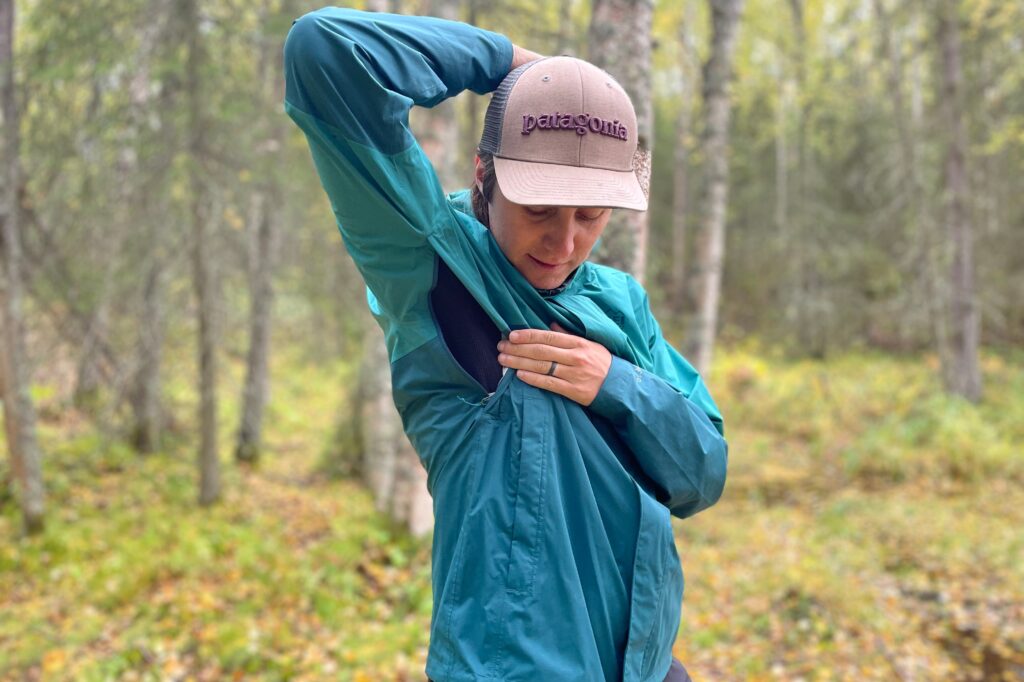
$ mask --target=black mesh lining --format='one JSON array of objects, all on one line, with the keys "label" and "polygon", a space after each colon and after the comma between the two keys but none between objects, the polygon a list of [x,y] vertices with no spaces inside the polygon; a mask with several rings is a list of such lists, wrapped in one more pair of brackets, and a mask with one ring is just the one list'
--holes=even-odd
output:
[{"label": "black mesh lining", "polygon": [[497,344],[501,339],[501,332],[476,300],[441,258],[436,257],[436,282],[429,295],[430,307],[443,339],[454,359],[487,393],[494,392],[502,376],[502,367],[497,360]]},{"label": "black mesh lining", "polygon": [[538,59],[520,66],[510,72],[493,92],[486,112],[483,130],[478,148],[480,151],[495,155],[499,152],[501,144],[503,122],[507,100],[510,92],[522,74],[532,66],[543,60]]}]

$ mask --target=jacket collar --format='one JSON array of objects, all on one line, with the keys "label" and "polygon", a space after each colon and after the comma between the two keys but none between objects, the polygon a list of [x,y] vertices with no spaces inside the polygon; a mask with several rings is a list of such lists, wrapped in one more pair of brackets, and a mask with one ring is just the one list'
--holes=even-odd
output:
[{"label": "jacket collar", "polygon": [[[561,285],[551,289],[533,288],[543,298],[547,299],[565,293],[571,293],[579,289],[584,279],[583,273],[588,265],[586,261],[572,271]],[[470,189],[463,189],[448,194],[447,199],[451,206],[463,213],[476,219],[472,207]]]}]

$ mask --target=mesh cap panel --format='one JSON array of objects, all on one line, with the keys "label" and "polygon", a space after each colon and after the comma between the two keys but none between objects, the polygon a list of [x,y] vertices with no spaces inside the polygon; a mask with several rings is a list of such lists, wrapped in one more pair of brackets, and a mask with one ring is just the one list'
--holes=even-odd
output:
[{"label": "mesh cap panel", "polygon": [[479,151],[495,155],[500,150],[502,138],[502,130],[506,106],[510,92],[522,74],[530,68],[544,59],[538,59],[519,66],[510,72],[493,92],[485,116],[485,120],[480,142],[478,146]]}]

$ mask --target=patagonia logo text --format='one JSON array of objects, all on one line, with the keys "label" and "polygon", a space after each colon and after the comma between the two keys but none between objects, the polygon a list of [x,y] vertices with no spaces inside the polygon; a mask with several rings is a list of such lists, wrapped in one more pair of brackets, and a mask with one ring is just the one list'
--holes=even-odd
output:
[{"label": "patagonia logo text", "polygon": [[530,135],[534,129],[549,130],[574,130],[576,134],[581,136],[591,132],[623,140],[628,140],[628,129],[617,120],[606,120],[587,113],[573,114],[556,112],[552,114],[535,115],[529,114],[523,116],[523,122],[522,135]]}]

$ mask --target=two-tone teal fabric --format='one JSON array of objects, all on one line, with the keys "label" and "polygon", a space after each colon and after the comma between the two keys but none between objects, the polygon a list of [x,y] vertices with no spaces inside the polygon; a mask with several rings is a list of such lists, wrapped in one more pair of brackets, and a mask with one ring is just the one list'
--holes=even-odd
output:
[{"label": "two-tone teal fabric", "polygon": [[[413,105],[432,106],[467,89],[481,94],[492,91],[509,71],[513,48],[506,37],[456,22],[326,8],[296,20],[285,43],[286,111],[305,133],[344,242],[367,284],[370,309],[386,334],[395,404],[426,470],[435,513],[432,560],[433,608],[427,675],[437,682],[489,679],[530,682],[570,680],[660,682],[668,671],[680,617],[683,579],[669,516],[687,517],[715,504],[725,484],[727,453],[719,411],[694,368],[664,340],[642,287],[624,272],[587,262],[560,293],[542,296],[507,260],[488,230],[473,217],[465,190],[446,197],[430,164],[408,129],[408,112]],[[552,321],[607,347],[615,357],[596,400],[587,409],[561,396],[529,386],[507,370],[494,393],[488,393],[452,358],[427,303],[442,258],[503,333],[519,328],[548,328]]]}]

